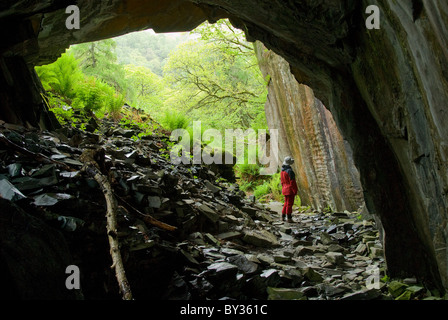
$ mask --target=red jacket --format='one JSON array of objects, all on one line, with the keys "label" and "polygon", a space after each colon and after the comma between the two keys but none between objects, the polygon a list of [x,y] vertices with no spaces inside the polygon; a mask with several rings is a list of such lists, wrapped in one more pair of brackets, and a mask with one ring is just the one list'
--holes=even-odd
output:
[{"label": "red jacket", "polygon": [[287,166],[283,166],[281,173],[282,194],[285,195],[297,195],[298,189],[295,178],[295,175],[291,167]]}]

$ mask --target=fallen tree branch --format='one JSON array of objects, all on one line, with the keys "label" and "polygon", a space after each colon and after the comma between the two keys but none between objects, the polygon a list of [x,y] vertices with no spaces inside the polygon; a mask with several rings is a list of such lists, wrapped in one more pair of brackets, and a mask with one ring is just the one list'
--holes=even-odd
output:
[{"label": "fallen tree branch", "polygon": [[126,206],[137,213],[142,216],[142,217],[145,222],[164,230],[168,231],[173,232],[177,230],[177,227],[164,223],[153,217],[151,215],[145,214],[140,211],[127,202],[122,198],[117,195],[114,195],[122,202],[123,202],[125,206]]},{"label": "fallen tree branch", "polygon": [[114,196],[112,188],[106,176],[101,173],[100,167],[94,157],[99,153],[95,150],[86,150],[80,157],[80,161],[84,163],[83,170],[93,177],[101,187],[105,197],[107,206],[107,212],[106,216],[107,220],[107,232],[110,248],[110,252],[113,263],[111,267],[115,269],[116,276],[122,296],[124,300],[132,300],[132,293],[125,273],[118,241],[117,236],[117,212],[118,208],[116,200]]}]

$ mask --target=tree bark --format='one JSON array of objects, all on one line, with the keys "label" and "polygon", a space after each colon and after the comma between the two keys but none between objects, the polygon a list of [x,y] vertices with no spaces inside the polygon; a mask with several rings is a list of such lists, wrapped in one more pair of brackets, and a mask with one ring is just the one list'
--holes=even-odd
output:
[{"label": "tree bark", "polygon": [[80,157],[80,159],[84,164],[83,170],[93,177],[101,187],[102,191],[104,194],[107,206],[107,212],[106,216],[107,220],[107,232],[110,248],[110,252],[113,263],[111,267],[115,270],[115,273],[123,300],[133,300],[130,286],[126,276],[117,237],[117,214],[118,208],[116,200],[114,196],[112,188],[106,176],[101,173],[100,167],[95,160],[95,150],[86,150]]},{"label": "tree bark", "polygon": [[143,213],[136,208],[131,205],[122,198],[118,196],[116,196],[120,201],[124,203],[124,205],[132,210],[142,216],[144,222],[150,224],[163,230],[173,232],[177,230],[177,227],[173,226],[170,225],[160,221],[150,215],[146,214]]}]

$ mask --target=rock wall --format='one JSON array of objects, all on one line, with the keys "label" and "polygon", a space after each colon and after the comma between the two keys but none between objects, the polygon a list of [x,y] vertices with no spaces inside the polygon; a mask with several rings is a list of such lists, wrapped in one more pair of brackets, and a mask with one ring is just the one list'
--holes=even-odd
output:
[{"label": "rock wall", "polygon": [[[447,71],[448,53],[448,3],[444,1],[372,1],[382,7],[381,32],[369,32],[360,37],[357,52],[357,57],[351,65],[353,77],[362,97],[379,128],[381,134],[392,151],[391,160],[397,162],[409,206],[406,210],[400,210],[404,222],[412,221],[411,233],[417,234],[424,247],[424,259],[436,259],[437,267],[430,271],[440,275],[444,284],[448,286],[448,230],[447,226],[448,200],[447,196],[448,188],[448,129],[446,125],[448,121],[448,75]],[[378,170],[371,168],[369,174],[365,174],[365,184],[383,184],[374,177],[379,175]],[[389,216],[398,214],[396,210],[388,214],[383,212],[383,220],[387,221]],[[389,226],[398,232],[398,227]],[[401,254],[397,250],[393,254]]]},{"label": "rock wall", "polygon": [[269,79],[268,86],[268,98],[265,106],[266,116],[269,128],[279,130],[279,162],[280,166],[286,156],[292,155],[295,160],[294,169],[297,175],[297,181],[299,188],[299,194],[303,205],[308,205],[319,210],[329,207],[334,210],[341,211],[347,210],[352,211],[358,210],[364,205],[363,194],[358,172],[353,162],[351,148],[341,135],[330,112],[324,106],[314,95],[312,89],[304,85],[299,84],[290,70],[290,65],[285,59],[264,47],[262,43],[256,42],[256,51],[260,66],[265,79]]},{"label": "rock wall", "polygon": [[[31,114],[38,114],[42,104],[34,100],[15,102],[18,93],[29,94],[36,81],[29,83],[11,82],[13,73],[17,79],[32,79],[28,71],[20,67],[25,62],[31,65],[54,61],[70,44],[110,37],[128,32],[150,28],[162,32],[190,30],[203,21],[229,17],[234,25],[244,30],[249,40],[259,40],[290,63],[292,72],[299,82],[312,88],[316,97],[330,110],[341,133],[353,149],[353,158],[359,171],[368,211],[380,218],[385,232],[385,252],[390,276],[415,276],[431,283],[441,289],[448,288],[448,230],[447,225],[448,199],[448,129],[447,124],[448,78],[448,3],[443,0],[353,0],[331,1],[300,0],[292,1],[250,0],[173,0],[159,1],[127,0],[96,1],[78,0],[77,4],[81,10],[81,30],[69,30],[65,28],[65,8],[70,1],[21,1],[16,1],[3,1],[0,5],[0,92],[3,120],[26,124]],[[380,10],[380,30],[369,30],[365,27],[366,9],[370,5],[377,5]],[[32,126],[40,122],[32,117]]]}]

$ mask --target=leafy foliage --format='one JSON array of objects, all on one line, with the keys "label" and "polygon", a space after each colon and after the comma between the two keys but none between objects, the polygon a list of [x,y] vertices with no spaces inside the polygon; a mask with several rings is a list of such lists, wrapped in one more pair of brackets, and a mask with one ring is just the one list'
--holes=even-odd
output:
[{"label": "leafy foliage", "polygon": [[127,65],[125,66],[126,80],[128,83],[128,88],[132,93],[131,102],[152,115],[157,118],[161,118],[163,115],[164,104],[165,104],[163,81],[161,77],[157,75],[147,68],[142,66]]},{"label": "leafy foliage", "polygon": [[118,92],[123,93],[127,91],[128,86],[125,80],[125,73],[124,66],[118,63],[117,57],[115,53],[116,43],[114,39],[106,39],[106,40],[80,44],[71,47],[70,50],[78,60],[83,73],[88,76],[93,76],[98,79],[99,79],[113,87]]},{"label": "leafy foliage", "polygon": [[45,88],[52,91],[69,104],[74,103],[73,107],[118,116],[120,105],[125,102],[149,113],[160,122],[166,118],[167,113],[180,113],[186,115],[191,120],[201,120],[205,126],[222,130],[229,128],[267,128],[264,113],[264,105],[266,98],[266,87],[257,63],[252,44],[246,41],[243,33],[233,28],[227,20],[222,20],[215,24],[205,23],[188,35],[179,36],[159,35],[146,31],[112,39],[76,45],[71,47],[68,52],[52,65],[36,68]]},{"label": "leafy foliage", "polygon": [[78,66],[78,62],[72,54],[64,53],[56,62],[48,66],[42,66],[36,67],[36,71],[43,84],[44,88],[68,99],[73,99],[76,95],[76,91],[75,89],[78,82],[82,77],[82,74]]},{"label": "leafy foliage", "polygon": [[68,119],[68,114],[71,109],[70,105],[76,109],[82,110],[89,114],[90,112],[107,113],[114,119],[118,119],[121,108],[125,101],[125,90],[128,85],[124,82],[125,74],[124,67],[116,63],[117,59],[113,51],[115,43],[112,39],[95,42],[73,46],[56,61],[49,65],[36,67],[36,71],[48,93],[48,101],[57,117],[62,123]]},{"label": "leafy foliage", "polygon": [[266,196],[271,193],[270,185],[268,181],[265,181],[264,183],[256,187],[254,191],[254,196],[257,198],[261,198]]},{"label": "leafy foliage", "polygon": [[237,164],[236,167],[236,171],[240,179],[247,181],[253,181],[258,179],[260,175],[260,166],[256,164],[249,164],[245,163],[247,164]]},{"label": "leafy foliage", "polygon": [[84,81],[78,85],[78,88],[76,98],[73,103],[74,107],[86,110],[87,111],[97,111],[105,107],[107,102],[113,97],[115,93],[114,89],[101,80],[98,79],[92,76],[88,76],[90,77],[86,77]]},{"label": "leafy foliage", "polygon": [[[60,122],[69,121],[75,112],[82,111],[99,116],[108,116],[131,128],[135,125],[146,128],[146,123],[136,114],[130,113],[121,107],[125,104],[133,106],[150,114],[149,119],[156,119],[166,130],[185,129],[190,133],[190,146],[199,142],[194,140],[192,122],[201,121],[201,136],[207,128],[219,129],[223,134],[225,129],[267,129],[264,108],[267,94],[266,81],[260,72],[252,44],[247,42],[243,32],[232,27],[228,20],[221,20],[214,24],[204,23],[191,33],[179,36],[159,35],[146,31],[112,39],[81,44],[73,46],[53,64],[35,68],[47,92],[48,100]],[[281,193],[278,189],[278,176],[268,177],[260,176],[260,164],[250,164],[246,163],[235,165],[235,170],[240,179],[241,188],[249,192],[255,192],[257,197],[281,199]],[[206,147],[224,149],[223,141],[201,141]],[[149,135],[152,130],[148,127],[146,131]],[[248,159],[246,147],[245,155]]]},{"label": "leafy foliage", "polygon": [[217,129],[232,128],[249,128],[260,113],[264,113],[264,104],[266,100],[266,88],[254,54],[252,45],[244,40],[244,35],[232,28],[223,20],[213,25],[205,23],[195,31],[196,39],[180,44],[177,50],[171,53],[164,70],[165,80],[174,92],[168,100],[175,109],[180,109],[198,119]]},{"label": "leafy foliage", "polygon": [[161,122],[165,129],[172,131],[178,129],[186,129],[189,127],[190,123],[190,119],[183,114],[170,111],[166,111],[164,116]]}]

